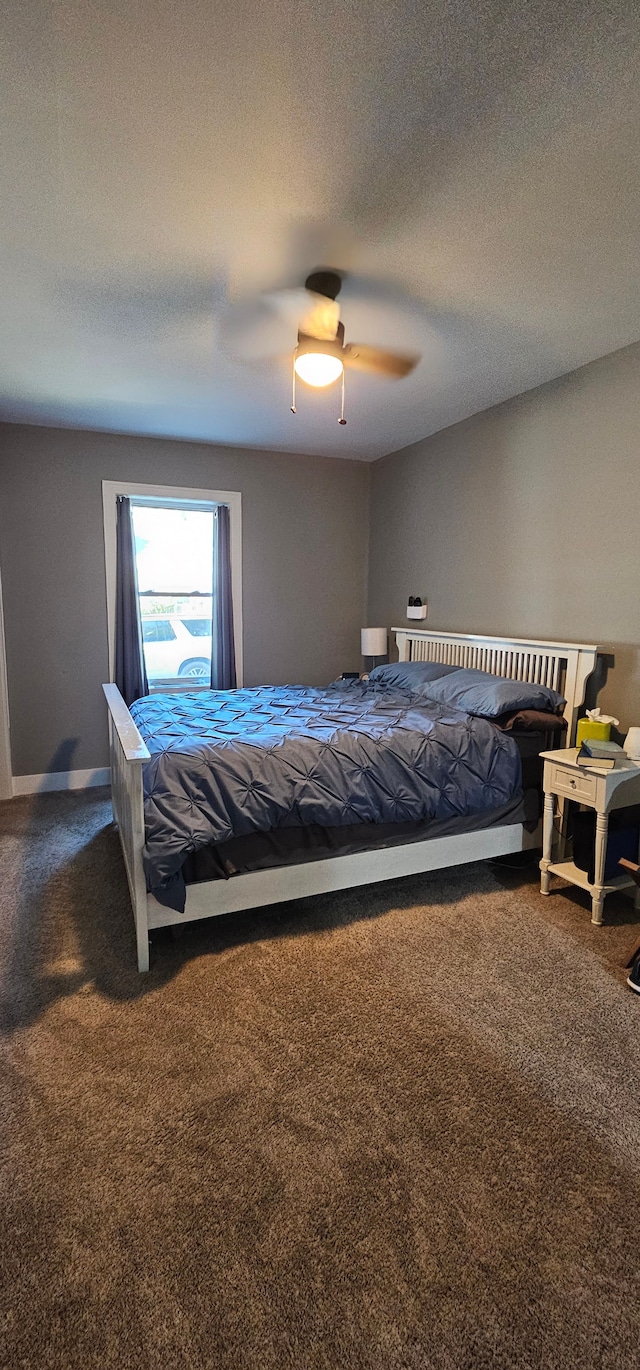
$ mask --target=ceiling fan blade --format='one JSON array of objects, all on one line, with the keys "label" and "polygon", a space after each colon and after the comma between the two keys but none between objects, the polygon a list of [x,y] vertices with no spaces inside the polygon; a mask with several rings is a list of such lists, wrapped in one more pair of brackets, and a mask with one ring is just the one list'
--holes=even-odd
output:
[{"label": "ceiling fan blade", "polygon": [[308,290],[310,308],[303,316],[299,324],[300,331],[315,338],[325,340],[331,340],[335,339],[340,318],[340,308],[337,302],[323,296],[313,294]]},{"label": "ceiling fan blade", "polygon": [[299,331],[322,340],[333,340],[336,336],[339,319],[339,306],[332,300],[302,287],[265,292],[259,296],[236,302],[226,310],[219,322],[219,334],[224,347],[233,356],[241,360],[267,359],[294,349]]},{"label": "ceiling fan blade", "polygon": [[224,311],[218,322],[219,337],[224,348],[231,357],[242,361],[267,360],[294,349],[301,320],[311,314],[313,297],[303,287],[267,292],[235,302]]},{"label": "ceiling fan blade", "polygon": [[287,328],[287,321],[265,301],[264,297],[236,303],[226,310],[218,320],[218,335],[224,351],[236,361],[254,361],[272,357],[286,350],[288,334],[292,331]]},{"label": "ceiling fan blade", "polygon": [[367,344],[351,343],[344,346],[344,364],[352,368],[365,372],[383,375],[391,379],[400,379],[406,377],[415,367],[420,359],[417,355],[405,355],[385,350]]}]

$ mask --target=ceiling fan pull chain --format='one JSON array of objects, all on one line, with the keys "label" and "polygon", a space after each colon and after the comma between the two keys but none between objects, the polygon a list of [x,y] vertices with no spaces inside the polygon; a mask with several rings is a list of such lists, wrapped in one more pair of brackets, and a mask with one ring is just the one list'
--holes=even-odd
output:
[{"label": "ceiling fan pull chain", "polygon": [[338,421],[340,425],[345,426],[347,421],[344,416],[345,392],[345,371],[343,366],[342,374],[341,395],[341,414]]},{"label": "ceiling fan pull chain", "polygon": [[297,349],[295,349],[293,354],[292,371],[292,397],[291,412],[295,415],[297,411],[296,406],[296,377],[295,364]]}]

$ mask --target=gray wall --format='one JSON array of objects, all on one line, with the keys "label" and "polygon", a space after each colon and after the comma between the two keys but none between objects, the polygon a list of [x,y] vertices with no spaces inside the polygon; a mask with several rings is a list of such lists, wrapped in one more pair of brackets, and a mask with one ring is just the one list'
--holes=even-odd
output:
[{"label": "gray wall", "polygon": [[233,449],[200,444],[16,425],[0,425],[0,556],[6,625],[13,769],[14,775],[103,766],[107,763],[105,710],[99,685],[107,678],[107,642],[101,481],[121,479],[186,487],[241,490],[243,498],[243,568],[245,683],[324,682],[346,669],[359,669],[359,629],[365,621],[368,468],[363,463]]},{"label": "gray wall", "polygon": [[[368,466],[358,463],[116,435],[0,424],[0,555],[5,609],[14,775],[106,765],[106,729],[99,683],[108,677],[101,490],[102,479],[241,490],[243,496],[245,682],[321,682],[360,666],[359,629],[362,623],[401,623],[408,593],[429,597],[429,626],[594,642],[616,657],[597,702],[620,717],[623,728],[640,719],[640,488],[640,343]],[[364,617],[370,475],[369,606]]]},{"label": "gray wall", "polygon": [[618,717],[624,729],[640,717],[640,343],[378,461],[372,468],[370,532],[369,623],[402,624],[409,593],[428,598],[430,627],[596,643],[616,656],[597,702]]}]

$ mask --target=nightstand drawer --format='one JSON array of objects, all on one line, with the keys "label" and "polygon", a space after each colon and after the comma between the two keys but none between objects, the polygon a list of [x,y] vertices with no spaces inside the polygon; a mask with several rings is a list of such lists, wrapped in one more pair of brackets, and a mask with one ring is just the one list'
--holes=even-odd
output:
[{"label": "nightstand drawer", "polygon": [[561,766],[551,765],[551,785],[553,792],[566,796],[580,802],[588,804],[595,802],[597,786],[597,776],[585,773],[577,773]]}]

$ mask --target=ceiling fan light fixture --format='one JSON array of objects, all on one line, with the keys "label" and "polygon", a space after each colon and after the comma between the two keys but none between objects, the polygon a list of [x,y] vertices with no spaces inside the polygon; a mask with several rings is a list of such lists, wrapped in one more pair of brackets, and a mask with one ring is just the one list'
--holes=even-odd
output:
[{"label": "ceiling fan light fixture", "polygon": [[325,387],[336,381],[343,372],[343,363],[338,357],[326,352],[304,351],[296,356],[294,364],[297,375],[306,383],[317,388]]}]

